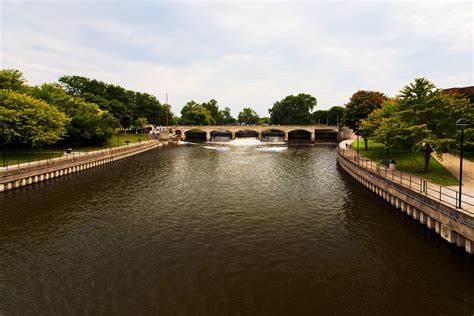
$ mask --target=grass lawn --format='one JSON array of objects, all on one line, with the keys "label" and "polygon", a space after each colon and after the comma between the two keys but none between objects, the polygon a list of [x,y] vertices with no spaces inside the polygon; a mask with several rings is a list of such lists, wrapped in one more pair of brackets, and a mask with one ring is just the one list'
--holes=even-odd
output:
[{"label": "grass lawn", "polygon": [[[407,152],[402,152],[394,150],[390,150],[388,158],[396,160],[397,170],[411,173],[437,184],[446,186],[459,184],[458,183],[457,179],[452,175],[435,159],[431,157],[429,165],[429,170],[428,174],[423,171],[424,165],[424,158],[422,153],[416,151],[411,153]],[[385,150],[382,144],[375,143],[369,140],[368,147],[370,148],[365,152],[364,141],[360,139],[359,144],[359,151],[361,156],[368,158],[374,161],[379,162],[386,158],[385,154]],[[352,147],[355,151],[357,147],[357,141],[352,142]]]},{"label": "grass lawn", "polygon": [[116,133],[102,146],[91,146],[77,147],[73,147],[73,151],[90,151],[103,149],[121,146],[126,145],[126,141],[129,141],[130,144],[139,142],[139,140],[144,141],[150,140],[149,134],[143,133],[135,134],[135,132],[127,132],[127,134],[120,133],[118,137]]},{"label": "grass lawn", "polygon": [[[5,161],[7,166],[14,165],[19,163],[23,163],[40,160],[52,158],[63,156],[64,152],[58,150],[46,149],[40,150],[42,149],[24,149],[26,150],[18,149],[10,150],[5,150]],[[0,166],[3,166],[3,155],[0,159]]]}]

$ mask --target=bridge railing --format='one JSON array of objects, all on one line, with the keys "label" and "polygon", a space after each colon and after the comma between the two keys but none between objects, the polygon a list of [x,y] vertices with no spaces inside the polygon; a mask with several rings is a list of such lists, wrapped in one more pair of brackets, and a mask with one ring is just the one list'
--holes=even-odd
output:
[{"label": "bridge railing", "polygon": [[344,149],[338,146],[337,150],[340,155],[358,166],[363,170],[368,170],[394,182],[400,184],[446,204],[458,208],[460,199],[464,210],[474,214],[474,196],[469,194],[463,193],[459,196],[459,191],[427,181],[427,180],[407,172],[391,169],[383,164],[357,155],[358,154],[351,149]]}]

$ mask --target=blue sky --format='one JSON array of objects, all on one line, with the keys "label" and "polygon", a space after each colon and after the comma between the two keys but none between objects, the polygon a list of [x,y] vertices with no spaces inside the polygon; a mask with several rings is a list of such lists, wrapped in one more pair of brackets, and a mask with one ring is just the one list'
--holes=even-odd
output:
[{"label": "blue sky", "polygon": [[203,102],[213,98],[219,101],[220,107],[229,106],[235,116],[244,107],[251,107],[264,117],[273,103],[290,94],[309,93],[318,99],[318,110],[345,104],[353,93],[361,89],[382,91],[391,97],[416,77],[426,77],[442,88],[473,85],[473,4],[469,1],[419,1],[415,2],[331,1],[292,2],[252,1],[178,1],[14,1],[2,0],[1,5],[1,67],[21,69],[30,85],[56,81],[61,75],[81,75],[120,85],[130,89],[151,93],[164,101],[167,92],[174,111],[178,113],[188,100]]}]

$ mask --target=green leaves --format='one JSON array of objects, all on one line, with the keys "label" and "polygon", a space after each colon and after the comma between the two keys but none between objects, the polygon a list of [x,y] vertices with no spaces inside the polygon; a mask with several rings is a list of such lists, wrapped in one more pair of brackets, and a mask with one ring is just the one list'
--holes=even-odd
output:
[{"label": "green leaves", "polygon": [[251,124],[258,124],[260,120],[258,114],[252,109],[248,107],[246,108],[245,108],[240,112],[238,116],[238,120],[240,123]]},{"label": "green leaves", "polygon": [[383,102],[387,100],[387,97],[382,93],[375,91],[370,91],[360,90],[355,93],[351,96],[350,100],[346,105],[344,112],[343,120],[344,124],[359,134],[359,128],[357,125],[357,123],[368,117],[374,110],[380,108]]},{"label": "green leaves", "polygon": [[397,148],[404,150],[418,149],[425,155],[425,171],[428,171],[429,160],[432,152],[436,151],[439,156],[456,147],[459,141],[459,129],[454,122],[461,117],[472,118],[474,114],[473,108],[468,99],[460,95],[452,94],[443,94],[435,85],[425,78],[419,78],[404,87],[396,98],[383,102],[381,108],[373,111],[366,119],[362,120],[359,132],[363,137],[371,137],[374,141],[384,144],[386,149]]},{"label": "green leaves", "polygon": [[70,120],[66,115],[47,103],[25,94],[9,90],[0,90],[0,120],[8,123],[2,138],[2,143],[19,144],[25,144],[34,147],[39,147],[45,145],[53,144],[62,138],[66,133],[66,125]]},{"label": "green leaves", "polygon": [[295,96],[291,95],[286,97],[280,101],[275,102],[272,108],[269,109],[271,124],[278,124],[287,125],[292,124],[299,125],[310,124],[311,118],[311,113],[317,104],[316,98],[308,94],[301,93]]}]

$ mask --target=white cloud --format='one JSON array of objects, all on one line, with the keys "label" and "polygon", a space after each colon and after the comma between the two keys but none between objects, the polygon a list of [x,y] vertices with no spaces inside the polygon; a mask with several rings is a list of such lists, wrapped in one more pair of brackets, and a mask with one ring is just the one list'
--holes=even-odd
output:
[{"label": "white cloud", "polygon": [[[43,7],[54,6],[55,10],[29,11],[27,6],[4,5],[2,16],[2,67],[21,69],[31,84],[54,81],[60,76],[78,74],[121,85],[127,88],[154,94],[162,101],[167,92],[175,112],[179,113],[182,106],[192,98],[201,103],[215,97],[222,106],[230,106],[235,116],[242,107],[252,106],[262,115],[267,115],[267,109],[276,101],[287,95],[303,92],[316,95],[321,109],[347,102],[351,94],[360,89],[372,89],[394,95],[409,81],[418,76],[426,76],[442,87],[472,85],[472,5],[468,3],[417,4],[402,2],[382,4],[371,2],[351,3],[345,2],[333,4],[329,2],[307,3],[187,3],[173,7],[172,3],[161,4],[174,13],[167,22],[126,19],[109,10],[115,3],[106,3],[102,11],[86,17],[80,12],[70,12],[52,2],[44,2]],[[21,13],[19,22],[10,15]],[[130,11],[136,10],[139,4],[130,5]],[[60,26],[53,18],[61,15]],[[447,65],[446,58],[455,58]]]}]

